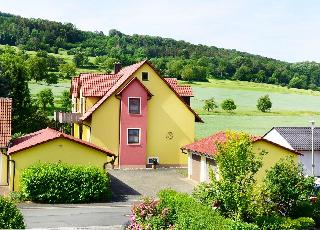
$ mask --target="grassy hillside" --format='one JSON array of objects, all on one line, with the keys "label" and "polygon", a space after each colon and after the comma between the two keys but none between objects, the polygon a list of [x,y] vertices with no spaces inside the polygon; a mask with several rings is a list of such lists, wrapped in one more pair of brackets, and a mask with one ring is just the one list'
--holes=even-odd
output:
[{"label": "grassy hillside", "polygon": [[[262,135],[274,126],[308,126],[311,119],[315,120],[320,114],[320,93],[315,91],[308,90],[292,89],[271,85],[256,83],[231,81],[213,80],[208,83],[196,83],[192,85],[195,96],[191,102],[191,106],[200,114],[205,123],[196,123],[196,134],[197,138],[201,138],[222,130],[232,130],[243,131],[257,135]],[[208,113],[203,111],[202,107],[206,98],[214,97],[219,104],[223,99],[230,98],[234,99],[238,107],[234,113],[228,113],[223,111],[219,108],[214,112]],[[256,103],[258,98],[268,93],[273,103],[272,111],[268,113],[262,113],[256,109]]]}]

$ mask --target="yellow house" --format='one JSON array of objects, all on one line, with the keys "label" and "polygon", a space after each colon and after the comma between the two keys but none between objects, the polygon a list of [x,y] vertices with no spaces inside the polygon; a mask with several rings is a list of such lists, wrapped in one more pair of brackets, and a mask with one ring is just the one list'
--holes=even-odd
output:
[{"label": "yellow house", "polygon": [[107,150],[101,148],[92,144],[57,131],[49,128],[47,128],[27,135],[19,138],[13,141],[6,154],[1,154],[1,180],[2,184],[8,184],[11,191],[19,190],[20,186],[19,179],[23,170],[33,164],[39,162],[45,163],[56,162],[60,162],[83,165],[92,165],[101,168],[106,168],[106,164],[112,164],[116,157],[114,154]]},{"label": "yellow house", "polygon": [[[188,154],[188,176],[189,178],[200,182],[209,181],[209,168],[213,169],[214,172],[218,172],[217,166],[215,160],[215,156],[218,151],[216,145],[218,143],[222,143],[226,141],[227,137],[225,132],[219,132],[213,135],[199,140],[191,144],[187,145],[182,148],[183,153]],[[256,176],[258,182],[261,182],[264,178],[266,174],[266,171],[276,164],[280,159],[285,158],[291,156],[297,164],[301,153],[291,149],[285,147],[266,139],[258,137],[254,137],[252,142],[253,152],[259,153],[257,152],[265,151],[267,154],[263,156],[262,163],[262,168],[258,172]]]},{"label": "yellow house", "polygon": [[162,166],[186,166],[188,157],[179,153],[181,147],[194,141],[195,122],[202,122],[200,117],[190,108],[190,97],[192,97],[192,91],[190,86],[180,86],[175,78],[162,78],[152,65],[146,60],[121,69],[120,63],[115,64],[114,74],[81,74],[73,79],[71,88],[73,107],[73,113],[80,113],[80,120],[73,127],[73,136],[90,142],[103,148],[109,149],[118,156],[116,164],[122,168],[143,168],[156,161]]}]

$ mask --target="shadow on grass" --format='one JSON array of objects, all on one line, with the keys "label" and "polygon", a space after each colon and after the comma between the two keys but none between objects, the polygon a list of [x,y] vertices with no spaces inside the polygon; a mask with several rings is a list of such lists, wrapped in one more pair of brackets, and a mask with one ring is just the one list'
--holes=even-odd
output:
[{"label": "shadow on grass", "polygon": [[117,202],[121,202],[126,201],[128,200],[128,196],[132,196],[136,195],[137,196],[142,195],[134,189],[132,188],[122,181],[110,174],[109,173],[111,185],[111,189],[113,194],[112,199],[112,201]]}]

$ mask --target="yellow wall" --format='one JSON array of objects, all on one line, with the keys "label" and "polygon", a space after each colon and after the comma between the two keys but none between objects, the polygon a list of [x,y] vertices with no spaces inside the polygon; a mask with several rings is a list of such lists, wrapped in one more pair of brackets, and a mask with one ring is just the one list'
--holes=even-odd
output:
[{"label": "yellow wall", "polygon": [[92,115],[91,122],[90,127],[91,125],[91,135],[90,142],[96,145],[109,150],[115,154],[118,154],[119,146],[119,118],[120,104],[120,100],[115,97],[116,96],[112,96],[102,104]]},{"label": "yellow wall", "polygon": [[0,152],[1,166],[1,185],[5,185],[7,182],[7,159],[6,155],[5,155],[1,153]]},{"label": "yellow wall", "polygon": [[73,133],[74,137],[79,138],[80,138],[79,133],[80,129],[79,124],[75,123],[74,122]]},{"label": "yellow wall", "polygon": [[[54,140],[53,140],[25,150],[15,153],[11,155],[11,159],[16,162],[15,174],[15,191],[19,190],[19,179],[22,171],[29,166],[37,162],[58,162],[60,161],[66,163],[82,165],[93,165],[103,169],[103,164],[112,159],[102,152],[101,152],[91,148],[63,138],[59,138]],[[13,167],[11,167],[11,175],[10,173],[11,185],[12,185],[12,181],[13,177]],[[11,190],[12,186],[10,186]]]},{"label": "yellow wall", "polygon": [[257,153],[263,151],[261,150],[265,150],[267,153],[263,158],[263,165],[262,167],[257,174],[257,180],[258,182],[262,182],[266,174],[266,170],[268,170],[278,162],[281,158],[285,158],[289,156],[292,156],[295,162],[298,163],[298,159],[299,159],[298,155],[291,152],[282,148],[272,144],[265,141],[258,141],[253,143],[253,151]]},{"label": "yellow wall", "polygon": [[90,142],[91,129],[90,126],[83,124],[82,139],[83,140]]},{"label": "yellow wall", "polygon": [[[136,77],[143,83],[154,96],[148,101],[148,119],[147,142],[147,156],[158,156],[159,158],[160,164],[180,164],[187,165],[187,157],[185,154],[181,154],[181,147],[194,141],[195,119],[194,115],[166,84],[158,77],[156,73],[149,65],[145,64],[133,75]],[[142,81],[141,72],[149,72],[149,81]],[[166,138],[169,136],[169,132],[173,133],[173,139]]]},{"label": "yellow wall", "polygon": [[86,100],[85,105],[86,109],[85,107],[85,111],[86,111],[92,107],[100,98],[98,97],[86,97],[85,100]]}]

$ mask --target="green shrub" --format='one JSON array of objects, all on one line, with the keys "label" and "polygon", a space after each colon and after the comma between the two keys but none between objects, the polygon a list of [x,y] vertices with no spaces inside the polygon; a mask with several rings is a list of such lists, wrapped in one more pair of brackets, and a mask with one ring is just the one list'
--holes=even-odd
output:
[{"label": "green shrub", "polygon": [[303,217],[306,211],[305,208],[309,201],[310,195],[313,195],[314,191],[314,177],[305,177],[302,166],[295,163],[292,158],[287,158],[279,161],[267,172],[265,180],[265,188],[271,202],[275,204],[276,209],[279,215],[291,217]]},{"label": "green shrub", "polygon": [[258,230],[257,226],[250,224],[239,222],[224,218],[211,208],[203,205],[190,196],[186,194],[176,192],[172,190],[162,190],[158,195],[160,199],[159,206],[162,210],[167,208],[167,220],[171,222],[169,223],[174,226],[174,229],[192,229],[196,230],[201,229],[215,229],[224,230],[234,229]]},{"label": "green shrub", "polygon": [[221,108],[226,111],[230,111],[228,112],[235,110],[237,107],[234,101],[235,100],[229,99],[225,99],[221,104]]},{"label": "green shrub", "polygon": [[12,201],[9,200],[1,196],[0,197],[0,229],[24,229],[25,227],[22,214]]},{"label": "green shrub", "polygon": [[72,203],[95,202],[108,200],[111,196],[110,181],[107,173],[102,170],[92,166],[85,166],[71,165],[63,163],[40,163],[33,165],[23,171],[21,178],[21,189],[24,195],[29,199],[36,202],[51,203]]},{"label": "green shrub", "polygon": [[217,195],[217,190],[212,187],[214,186],[210,183],[203,182],[196,186],[195,185],[194,191],[193,189],[192,195],[195,199],[201,203],[210,207],[212,207],[214,204],[215,199],[216,201]]},{"label": "green shrub", "polygon": [[258,100],[256,105],[258,110],[262,112],[266,112],[270,111],[271,107],[272,107],[272,103],[270,99],[269,95],[264,95],[266,96],[261,96]]},{"label": "green shrub", "polygon": [[306,217],[302,217],[295,219],[291,219],[287,217],[275,216],[263,216],[265,217],[260,217],[256,219],[256,224],[261,228],[259,229],[274,230],[293,230],[291,229],[298,230],[302,230],[313,229],[315,226],[315,221],[311,218]]}]

